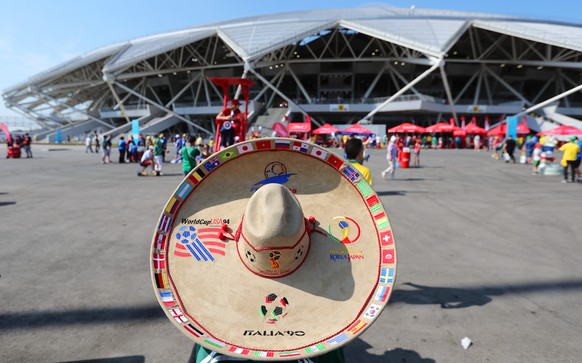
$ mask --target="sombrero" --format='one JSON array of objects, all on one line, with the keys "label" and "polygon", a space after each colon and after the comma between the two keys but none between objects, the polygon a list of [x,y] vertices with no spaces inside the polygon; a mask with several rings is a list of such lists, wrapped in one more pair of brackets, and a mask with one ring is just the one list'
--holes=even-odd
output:
[{"label": "sombrero", "polygon": [[153,283],[159,303],[172,323],[196,343],[225,355],[257,360],[291,360],[319,355],[349,343],[373,323],[387,303],[395,281],[396,255],[391,226],[382,204],[377,195],[356,169],[332,152],[310,143],[290,139],[270,138],[242,142],[213,154],[189,174],[170,197],[162,212],[153,237],[150,262]]}]

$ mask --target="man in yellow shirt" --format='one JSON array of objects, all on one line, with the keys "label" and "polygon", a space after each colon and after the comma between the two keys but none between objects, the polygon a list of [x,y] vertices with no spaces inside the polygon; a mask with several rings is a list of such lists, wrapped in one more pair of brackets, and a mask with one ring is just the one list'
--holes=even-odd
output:
[{"label": "man in yellow shirt", "polygon": [[369,169],[362,165],[364,158],[364,148],[362,140],[354,137],[346,141],[345,150],[346,157],[350,163],[362,176],[371,186],[372,184],[372,177]]},{"label": "man in yellow shirt", "polygon": [[578,153],[580,153],[580,146],[576,142],[576,137],[571,137],[569,142],[561,146],[559,150],[563,152],[561,164],[564,168],[564,178],[563,183],[568,183],[568,167],[571,171],[571,183],[575,182],[575,164],[577,157]]}]

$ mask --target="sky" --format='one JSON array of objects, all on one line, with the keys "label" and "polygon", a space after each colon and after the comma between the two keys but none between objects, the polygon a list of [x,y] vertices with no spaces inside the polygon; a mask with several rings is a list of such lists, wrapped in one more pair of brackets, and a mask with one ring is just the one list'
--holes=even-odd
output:
[{"label": "sky", "polygon": [[[383,4],[403,8],[414,6],[418,9],[440,9],[513,15],[545,20],[559,21],[582,24],[582,2],[570,0],[479,0],[475,1],[413,0],[364,1],[352,0],[321,0],[267,1],[263,0],[235,1],[166,0],[160,3],[144,0],[102,0],[95,2],[72,0],[20,0],[16,1],[0,0],[0,92],[19,83],[26,81],[29,77],[81,55],[106,46],[153,34],[242,17],[282,12],[332,8],[347,8],[373,4]],[[0,116],[20,116],[5,107],[4,102],[0,97]]]}]

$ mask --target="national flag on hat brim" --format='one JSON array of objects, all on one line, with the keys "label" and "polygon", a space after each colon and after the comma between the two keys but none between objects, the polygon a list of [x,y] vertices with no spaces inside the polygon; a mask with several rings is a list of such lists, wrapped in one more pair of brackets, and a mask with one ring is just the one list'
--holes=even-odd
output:
[{"label": "national flag on hat brim", "polygon": [[183,323],[188,322],[188,321],[187,317],[185,317],[180,309],[175,308],[173,309],[169,309],[171,316],[179,323]]},{"label": "national flag on hat brim", "polygon": [[382,264],[393,264],[395,259],[394,253],[394,249],[383,249],[382,252]]},{"label": "national flag on hat brim", "polygon": [[371,304],[368,308],[364,314],[364,318],[370,319],[374,319],[378,314],[378,313],[381,309],[381,305]]},{"label": "national flag on hat brim", "polygon": [[160,295],[161,299],[165,306],[171,306],[175,305],[175,302],[172,293],[169,291],[160,291]]},{"label": "national flag on hat brim", "polygon": [[276,140],[275,143],[275,148],[278,149],[287,149],[287,151],[290,147],[290,141],[284,140]]},{"label": "national flag on hat brim", "polygon": [[392,232],[391,230],[386,230],[388,231],[380,232],[380,238],[382,246],[387,246],[392,244],[393,243],[393,239]]},{"label": "national flag on hat brim", "polygon": [[249,349],[245,349],[237,347],[231,346],[229,349],[230,352],[235,353],[241,355],[247,355],[251,352],[250,351]]},{"label": "national flag on hat brim", "polygon": [[201,337],[204,333],[191,324],[187,324],[183,326],[186,330],[196,337]]},{"label": "national flag on hat brim", "polygon": [[199,183],[202,179],[202,176],[201,176],[195,172],[193,173],[192,173],[188,176],[188,180],[192,182],[195,185]]},{"label": "national flag on hat brim", "polygon": [[241,154],[249,152],[254,150],[252,143],[248,142],[245,143],[237,146],[238,153]]},{"label": "national flag on hat brim", "polygon": [[253,356],[262,357],[274,357],[274,353],[270,351],[269,352],[261,351],[255,351],[253,354]]},{"label": "national flag on hat brim", "polygon": [[188,183],[183,183],[178,190],[177,195],[177,196],[183,200],[188,196],[193,189],[192,186]]},{"label": "national flag on hat brim", "polygon": [[205,339],[205,342],[213,346],[218,348],[222,348],[224,347],[224,343],[221,341],[211,337],[207,337],[209,338]]},{"label": "national flag on hat brim", "polygon": [[390,292],[390,287],[386,286],[379,286],[375,295],[375,297],[374,299],[381,302],[386,302],[388,296],[389,290]]},{"label": "national flag on hat brim", "polygon": [[160,230],[164,232],[168,233],[169,230],[171,225],[172,219],[173,218],[166,215],[164,215],[161,220],[160,222],[159,229]]},{"label": "national flag on hat brim", "polygon": [[364,328],[367,324],[367,323],[360,320],[357,320],[347,331],[355,335],[356,334]]},{"label": "national flag on hat brim", "polygon": [[225,151],[218,155],[223,162],[229,160],[233,158],[237,155],[235,150],[232,149]]},{"label": "national flag on hat brim", "polygon": [[344,163],[344,161],[333,154],[331,154],[327,161],[330,164],[336,169],[339,170]]},{"label": "national flag on hat brim", "polygon": [[255,144],[258,150],[271,149],[271,141],[269,140],[260,140],[255,142]]},{"label": "national flag on hat brim", "polygon": [[162,273],[155,273],[156,286],[160,289],[164,289],[168,288],[169,284],[168,283],[167,274],[164,272],[160,272]]},{"label": "national flag on hat brim", "polygon": [[342,333],[326,341],[331,345],[335,345],[347,339],[347,336],[343,333]]},{"label": "national flag on hat brim", "polygon": [[301,151],[299,152],[307,153],[309,146],[308,144],[300,142],[293,142],[293,144],[292,149],[296,151]]},{"label": "national flag on hat brim", "polygon": [[382,206],[377,196],[375,195],[369,196],[371,197],[366,198],[366,202],[372,212],[375,212],[381,209],[383,207]]},{"label": "national flag on hat brim", "polygon": [[155,248],[159,250],[164,250],[165,248],[166,240],[166,236],[158,231],[155,236]]},{"label": "national flag on hat brim", "polygon": [[180,203],[176,197],[172,197],[168,203],[168,204],[165,210],[166,210],[166,212],[173,215],[178,207]]},{"label": "national flag on hat brim", "polygon": [[366,179],[363,179],[356,183],[356,187],[357,187],[364,197],[368,197],[373,191],[369,184],[364,180]]},{"label": "national flag on hat brim", "polygon": [[279,353],[279,357],[283,358],[286,357],[292,357],[301,355],[302,354],[298,351],[291,351],[287,352],[283,352]]},{"label": "national flag on hat brim", "polygon": [[[382,267],[381,270],[379,281],[379,283],[385,284],[392,283],[393,281],[393,269],[389,269],[388,267]],[[390,275],[390,270],[392,270],[392,275]]]},{"label": "national flag on hat brim", "polygon": [[320,343],[313,346],[306,348],[305,347],[305,352],[310,353],[312,353],[325,350],[326,348],[324,344]]},{"label": "national flag on hat brim", "polygon": [[387,217],[385,213],[383,212],[378,215],[374,216],[375,222],[379,230],[380,229],[389,228],[389,222]]},{"label": "national flag on hat brim", "polygon": [[165,259],[165,255],[160,253],[154,253],[153,256],[152,261],[153,259],[153,265],[154,269],[165,269],[166,264]]},{"label": "national flag on hat brim", "polygon": [[209,172],[210,172],[219,165],[220,165],[220,161],[219,161],[217,156],[215,156],[211,158],[204,162],[204,166],[208,173]]},{"label": "national flag on hat brim", "polygon": [[327,156],[328,152],[324,150],[317,147],[313,147],[311,151],[311,155],[315,156],[323,160],[325,160],[326,156]]},{"label": "national flag on hat brim", "polygon": [[351,165],[348,165],[342,172],[350,181],[355,182],[360,176],[360,174],[356,171],[355,167],[354,169]]}]

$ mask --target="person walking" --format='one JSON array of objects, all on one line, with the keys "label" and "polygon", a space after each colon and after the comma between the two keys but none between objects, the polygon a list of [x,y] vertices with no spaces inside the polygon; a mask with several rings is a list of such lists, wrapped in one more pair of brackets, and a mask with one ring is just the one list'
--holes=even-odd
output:
[{"label": "person walking", "polygon": [[568,179],[568,169],[572,170],[571,171],[571,181],[573,183],[575,182],[575,168],[576,164],[577,156],[580,152],[580,146],[578,145],[576,137],[571,137],[569,142],[561,146],[559,149],[563,154],[561,161],[561,165],[564,169],[563,168],[564,176],[563,183],[567,183],[570,182]]},{"label": "person walking", "polygon": [[102,154],[102,164],[111,163],[110,155],[111,151],[112,144],[110,135],[105,135],[103,139]]},{"label": "person walking", "polygon": [[118,144],[119,158],[118,162],[121,163],[125,163],[125,156],[126,152],[127,144],[123,136],[121,136]]},{"label": "person walking", "polygon": [[384,180],[386,174],[390,174],[391,179],[394,179],[395,177],[396,162],[398,157],[398,148],[396,143],[397,139],[395,136],[391,136],[389,143],[387,147],[387,152],[388,168],[383,171],[381,175]]},{"label": "person walking", "polygon": [[516,142],[511,135],[508,135],[504,146],[504,153],[508,154],[509,158],[505,159],[506,163],[508,163],[511,159],[512,163],[516,163],[514,156],[514,152],[516,147]]},{"label": "person walking", "polygon": [[91,134],[88,134],[86,137],[85,142],[86,150],[85,148],[85,153],[91,152],[92,153],[93,153],[92,144],[92,138]]},{"label": "person walking", "polygon": [[28,133],[25,133],[23,139],[22,143],[22,147],[25,151],[27,156],[26,157],[28,158],[32,158],[33,156],[32,154],[30,144],[31,146],[31,138]]}]

